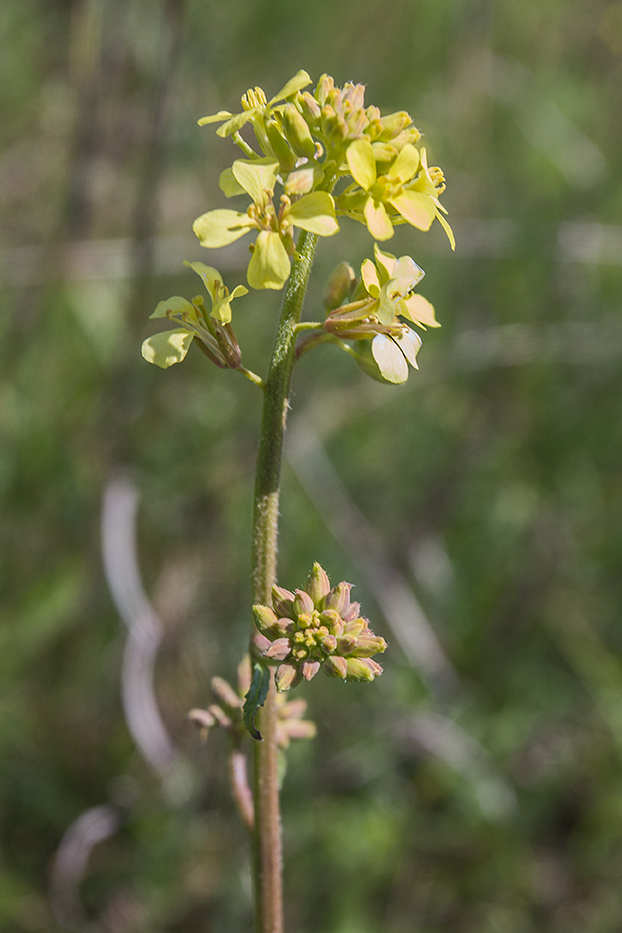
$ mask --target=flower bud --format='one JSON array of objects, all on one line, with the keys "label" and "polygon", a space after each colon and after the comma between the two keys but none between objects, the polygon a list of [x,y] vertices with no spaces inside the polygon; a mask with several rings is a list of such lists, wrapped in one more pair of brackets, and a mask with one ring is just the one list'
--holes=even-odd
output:
[{"label": "flower bud", "polygon": [[328,94],[334,87],[334,80],[329,74],[323,74],[318,81],[315,91],[315,96],[321,106],[324,106]]},{"label": "flower bud", "polygon": [[382,673],[382,669],[380,665],[368,658],[364,659],[350,658],[346,661],[347,669],[346,680],[369,682],[373,681],[376,676]]},{"label": "flower bud", "polygon": [[230,685],[222,677],[214,676],[211,681],[211,686],[214,693],[219,700],[227,706],[234,708],[238,708],[242,707],[243,703],[242,699]]},{"label": "flower bud", "polygon": [[295,630],[295,624],[292,619],[286,618],[282,618],[277,621],[275,626],[275,630],[282,636],[290,636]]},{"label": "flower bud", "polygon": [[343,621],[347,623],[355,620],[359,618],[360,614],[360,603],[357,601],[351,603],[346,611],[342,613],[342,617]]},{"label": "flower bud", "polygon": [[303,614],[312,613],[315,607],[313,600],[309,594],[305,590],[295,589],[295,597],[293,605],[294,612],[296,616]]},{"label": "flower bud", "polygon": [[257,626],[261,632],[265,632],[273,628],[277,624],[278,620],[274,611],[267,606],[256,604],[252,608],[254,619]]},{"label": "flower bud", "polygon": [[337,650],[340,655],[349,655],[357,645],[357,637],[352,634],[344,634],[337,639]]},{"label": "flower bud", "polygon": [[349,622],[347,622],[344,628],[344,634],[358,636],[368,628],[367,621],[364,619],[359,617]]},{"label": "flower bud", "polygon": [[291,591],[273,584],[272,589],[272,602],[274,610],[279,617],[287,616],[292,618],[293,609],[294,595]]},{"label": "flower bud", "polygon": [[303,116],[293,104],[289,103],[284,106],[282,115],[283,121],[283,127],[287,140],[296,154],[300,157],[309,158],[313,158],[315,151],[315,144],[308,126]]},{"label": "flower bud", "polygon": [[345,680],[347,675],[347,663],[346,659],[337,655],[330,655],[324,662],[322,666],[325,673],[330,676],[340,677]]},{"label": "flower bud", "polygon": [[368,634],[361,634],[356,640],[356,645],[351,653],[354,657],[361,658],[371,658],[374,654],[383,652],[387,649],[387,644],[383,637]]},{"label": "flower bud", "polygon": [[320,620],[322,625],[326,626],[331,634],[335,635],[339,635],[343,634],[344,625],[338,612],[334,609],[325,609],[320,614]]},{"label": "flower bud", "polygon": [[318,121],[321,115],[321,110],[320,106],[312,95],[308,92],[303,92],[298,99],[302,112],[304,118],[309,122]]},{"label": "flower bud", "polygon": [[382,132],[380,137],[381,141],[389,140],[394,138],[412,124],[412,117],[405,111],[400,111],[381,117],[380,121],[382,125]]},{"label": "flower bud", "polygon": [[271,644],[270,640],[264,635],[257,631],[252,637],[251,642],[251,646],[253,655],[258,658],[263,657],[264,652]]},{"label": "flower bud", "polygon": [[288,638],[279,638],[272,642],[268,648],[264,652],[264,657],[279,661],[283,661],[291,653],[291,646]]},{"label": "flower bud", "polygon": [[329,592],[325,598],[324,603],[324,610],[333,609],[343,618],[350,605],[350,595],[352,584],[342,581]]},{"label": "flower bud", "polygon": [[297,665],[287,662],[278,666],[275,676],[275,683],[278,692],[286,692],[298,683],[301,678]]},{"label": "flower bud", "polygon": [[325,571],[318,562],[314,562],[312,571],[309,576],[306,590],[313,602],[315,607],[318,607],[323,599],[330,591],[330,581]]},{"label": "flower bud", "polygon": [[295,166],[297,158],[279,129],[275,119],[270,119],[266,121],[266,133],[273,152],[283,172],[290,172]]},{"label": "flower bud", "polygon": [[351,266],[348,262],[344,261],[337,265],[330,275],[324,292],[323,299],[324,308],[329,312],[335,310],[340,307],[349,296],[356,279],[354,272]]},{"label": "flower bud", "polygon": [[321,641],[322,650],[329,654],[337,649],[337,639],[335,635],[330,634],[323,637]]},{"label": "flower bud", "polygon": [[316,675],[320,668],[320,662],[316,660],[310,661],[303,661],[300,670],[302,677],[308,681],[309,681]]}]

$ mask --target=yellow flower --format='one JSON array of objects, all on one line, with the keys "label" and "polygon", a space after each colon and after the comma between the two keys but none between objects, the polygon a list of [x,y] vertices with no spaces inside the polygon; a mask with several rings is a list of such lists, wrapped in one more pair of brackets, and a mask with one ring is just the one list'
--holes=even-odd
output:
[{"label": "yellow flower", "polygon": [[215,114],[201,118],[198,122],[199,126],[225,121],[217,130],[217,136],[226,137],[238,131],[248,122],[252,122],[255,129],[265,123],[265,119],[269,117],[275,104],[293,97],[297,92],[311,83],[311,79],[306,71],[301,70],[273,97],[268,102],[265,93],[261,88],[257,87],[248,90],[241,98],[242,112],[234,115],[227,111],[220,111]]},{"label": "yellow flower", "polygon": [[253,200],[246,213],[227,209],[219,209],[205,213],[195,220],[193,229],[203,247],[217,248],[230,244],[253,229],[259,230],[247,272],[248,284],[255,289],[282,289],[290,273],[290,255],[294,250],[292,235],[295,226],[321,236],[333,236],[339,228],[336,220],[334,202],[330,194],[323,191],[311,192],[292,202],[287,195],[281,196],[281,205],[278,214],[273,203],[274,190],[279,169],[278,163],[268,159],[254,160],[239,160],[233,163],[231,174],[221,178],[221,187],[229,196],[245,191]]}]

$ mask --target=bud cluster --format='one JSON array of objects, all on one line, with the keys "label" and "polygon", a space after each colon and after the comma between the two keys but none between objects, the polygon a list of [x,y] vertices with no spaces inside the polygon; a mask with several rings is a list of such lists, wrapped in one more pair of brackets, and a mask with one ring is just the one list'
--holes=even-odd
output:
[{"label": "bud cluster", "polygon": [[386,650],[387,642],[372,632],[367,619],[360,617],[360,603],[350,601],[351,584],[343,582],[332,588],[328,576],[317,561],[313,566],[306,589],[297,589],[293,592],[278,586],[272,587],[272,606],[254,605],[253,612],[258,631],[253,640],[255,651],[264,660],[278,665],[275,676],[278,692],[287,691],[302,679],[311,680],[322,667],[326,674],[347,680],[372,682],[382,671],[382,667],[371,657]]}]

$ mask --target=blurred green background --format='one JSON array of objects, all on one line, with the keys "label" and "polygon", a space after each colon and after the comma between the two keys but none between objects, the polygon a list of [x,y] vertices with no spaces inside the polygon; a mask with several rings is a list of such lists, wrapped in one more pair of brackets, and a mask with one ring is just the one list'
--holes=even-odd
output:
[{"label": "blurred green background", "polygon": [[[195,124],[200,115],[236,107],[245,88],[259,84],[271,95],[300,68],[367,83],[367,103],[411,112],[449,186],[444,199],[459,243],[453,256],[439,227],[427,235],[401,227],[389,249],[412,254],[428,273],[420,291],[434,303],[443,328],[425,335],[419,371],[400,389],[372,383],[335,349],[319,348],[297,368],[284,477],[280,571],[282,585],[300,586],[315,558],[337,579],[350,579],[377,632],[389,640],[384,676],[371,687],[317,679],[304,690],[319,737],[292,747],[283,791],[287,928],[298,933],[619,933],[622,913],[622,683],[620,614],[622,582],[622,226],[622,3],[608,0],[359,0],[252,3],[233,0],[5,0],[0,6],[0,297],[0,482],[1,498],[0,930],[9,933],[78,929],[94,933],[237,933],[252,926],[247,843],[226,789],[226,736],[214,733],[203,748],[184,717],[190,707],[209,704],[211,676],[233,677],[248,626],[249,524],[260,393],[238,376],[212,368],[198,352],[165,373],[145,364],[138,351],[157,299],[198,290],[182,259],[203,259],[225,271],[229,285],[243,280],[244,249],[205,254],[190,234],[194,216],[221,204],[217,175],[233,158],[232,143]],[[156,660],[155,688],[166,731],[149,764],[128,728],[127,631],[110,597],[101,559],[100,518],[105,488],[121,471],[139,492],[138,546],[145,587],[165,627]],[[255,293],[237,315],[246,364],[263,371],[278,312],[278,295]],[[344,220],[340,236],[321,243],[306,314],[313,318],[329,269],[342,258],[358,265],[372,247],[365,229]]]}]

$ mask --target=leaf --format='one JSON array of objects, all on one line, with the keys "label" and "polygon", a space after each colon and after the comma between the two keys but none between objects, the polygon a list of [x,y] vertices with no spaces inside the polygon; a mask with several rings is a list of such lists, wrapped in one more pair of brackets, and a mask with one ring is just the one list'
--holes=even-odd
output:
[{"label": "leaf", "polygon": [[193,333],[181,328],[156,334],[148,338],[143,342],[141,350],[143,358],[147,361],[165,369],[184,359],[194,338]]},{"label": "leaf", "polygon": [[286,211],[286,217],[293,224],[303,229],[321,236],[331,236],[338,232],[339,228],[335,215],[334,201],[328,192],[314,192],[305,195],[291,205]]},{"label": "leaf", "polygon": [[270,677],[269,669],[257,663],[254,665],[252,678],[250,686],[245,698],[243,709],[243,718],[245,726],[253,739],[261,741],[262,737],[258,730],[255,728],[254,721],[258,709],[264,705],[268,692]]}]

